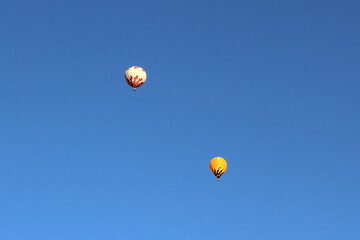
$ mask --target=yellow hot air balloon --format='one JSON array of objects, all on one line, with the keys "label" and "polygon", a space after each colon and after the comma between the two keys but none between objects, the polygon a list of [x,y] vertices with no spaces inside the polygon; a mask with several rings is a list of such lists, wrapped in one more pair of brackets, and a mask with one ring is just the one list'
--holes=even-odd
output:
[{"label": "yellow hot air balloon", "polygon": [[218,181],[219,181],[222,174],[226,172],[227,168],[227,164],[226,160],[220,157],[215,157],[210,161],[209,166],[212,173],[217,177]]}]

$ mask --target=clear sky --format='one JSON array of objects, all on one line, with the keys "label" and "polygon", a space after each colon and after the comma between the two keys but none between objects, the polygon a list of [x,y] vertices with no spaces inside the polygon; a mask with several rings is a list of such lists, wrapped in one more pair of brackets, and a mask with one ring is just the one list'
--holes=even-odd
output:
[{"label": "clear sky", "polygon": [[[117,240],[121,239],[208,240],[228,239],[265,240],[357,240],[360,236],[360,2],[347,0],[291,0],[215,1],[211,0],[65,1],[31,1],[1,0],[0,8],[0,240]],[[148,81],[135,92],[123,80],[124,71],[135,64],[147,70]],[[225,158],[230,166],[219,183],[210,172],[207,163],[216,155]]]}]

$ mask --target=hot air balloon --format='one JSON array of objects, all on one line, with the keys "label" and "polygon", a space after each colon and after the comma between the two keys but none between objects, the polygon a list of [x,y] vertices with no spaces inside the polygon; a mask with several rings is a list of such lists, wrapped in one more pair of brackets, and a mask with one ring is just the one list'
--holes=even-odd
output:
[{"label": "hot air balloon", "polygon": [[134,88],[132,89],[136,92],[136,88],[141,86],[141,85],[145,83],[146,79],[147,76],[145,71],[143,68],[136,66],[132,66],[125,71],[125,76],[124,76],[127,83],[129,85]]},{"label": "hot air balloon", "polygon": [[219,181],[222,174],[226,172],[227,168],[227,164],[226,160],[220,157],[215,157],[210,161],[209,166],[212,173],[216,176],[218,181]]}]

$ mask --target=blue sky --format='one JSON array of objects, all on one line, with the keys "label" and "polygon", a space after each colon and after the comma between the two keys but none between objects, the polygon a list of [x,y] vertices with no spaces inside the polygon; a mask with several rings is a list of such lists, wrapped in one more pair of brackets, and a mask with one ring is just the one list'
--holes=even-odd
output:
[{"label": "blue sky", "polygon": [[[0,223],[0,238],[8,240],[137,239],[189,239],[306,240],[360,239],[360,96],[360,3],[356,1],[202,1],[29,1],[3,0],[0,4]],[[124,71],[133,64],[147,69],[148,81],[135,92],[123,80]],[[218,183],[208,168],[208,162],[218,155],[228,160],[229,169]]]}]

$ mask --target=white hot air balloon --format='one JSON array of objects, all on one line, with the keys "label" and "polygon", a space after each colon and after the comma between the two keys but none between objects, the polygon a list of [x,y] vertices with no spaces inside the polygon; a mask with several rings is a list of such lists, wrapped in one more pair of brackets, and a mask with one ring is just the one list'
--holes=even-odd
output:
[{"label": "white hot air balloon", "polygon": [[141,86],[144,82],[145,83],[147,76],[145,71],[143,68],[136,66],[132,66],[125,71],[125,79],[128,85],[134,88],[132,89],[136,92],[136,88]]}]

